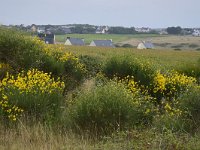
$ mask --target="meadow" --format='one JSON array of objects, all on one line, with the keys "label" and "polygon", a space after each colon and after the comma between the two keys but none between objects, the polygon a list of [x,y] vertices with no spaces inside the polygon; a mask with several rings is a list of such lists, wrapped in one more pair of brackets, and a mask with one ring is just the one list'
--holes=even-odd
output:
[{"label": "meadow", "polygon": [[200,124],[200,88],[199,84],[200,72],[200,52],[195,50],[181,50],[165,49],[139,50],[132,48],[101,48],[85,46],[65,46],[62,44],[50,45],[46,44],[35,37],[26,36],[22,33],[9,29],[0,28],[0,117],[1,121],[0,126],[0,149],[115,149],[200,149],[200,132],[199,128]]},{"label": "meadow", "polygon": [[106,40],[112,39],[114,44],[118,47],[122,47],[127,46],[134,48],[136,48],[139,43],[143,41],[150,41],[154,44],[155,48],[153,49],[163,50],[167,49],[178,50],[200,50],[200,46],[199,41],[200,43],[200,37],[195,37],[188,35],[183,36],[175,35],[169,35],[149,34],[121,34],[123,35],[115,34],[68,34],[66,35],[56,35],[56,41],[59,43],[63,43],[65,42],[67,37],[80,38],[84,39],[85,40],[85,44],[88,45],[90,44],[92,40],[97,40],[108,39]]},{"label": "meadow", "polygon": [[97,40],[108,39],[106,40],[112,39],[114,43],[116,43],[129,40],[135,38],[140,38],[157,37],[161,37],[160,35],[154,34],[139,34],[135,35],[131,34],[68,34],[64,35],[56,35],[56,41],[59,42],[64,43],[66,41],[66,37],[80,38],[85,39],[85,42],[88,46],[93,40]]}]

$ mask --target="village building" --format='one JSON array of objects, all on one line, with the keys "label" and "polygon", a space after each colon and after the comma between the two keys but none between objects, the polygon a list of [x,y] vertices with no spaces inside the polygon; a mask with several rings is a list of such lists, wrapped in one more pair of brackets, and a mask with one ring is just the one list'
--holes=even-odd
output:
[{"label": "village building", "polygon": [[152,30],[151,29],[147,27],[144,27],[140,28],[135,28],[135,31],[139,33],[148,33]]},{"label": "village building", "polygon": [[137,47],[137,49],[153,49],[154,47],[154,46],[151,42],[147,41],[142,41],[144,42],[139,43]]},{"label": "village building", "polygon": [[90,43],[90,46],[105,47],[115,47],[112,42],[112,40],[94,40]]},{"label": "village building", "polygon": [[200,36],[200,30],[194,29],[194,32],[191,34],[194,36]]},{"label": "village building", "polygon": [[34,24],[32,24],[30,28],[32,32],[37,32],[37,26]]},{"label": "village building", "polygon": [[65,43],[65,45],[70,45],[83,46],[85,45],[84,40],[85,39],[77,38],[73,38],[67,37],[67,39]]},{"label": "village building", "polygon": [[38,33],[38,35],[39,39],[43,41],[47,44],[55,44],[55,35],[54,34],[50,34]]},{"label": "village building", "polygon": [[38,33],[45,33],[45,27],[43,25],[42,27],[38,27],[37,30]]}]

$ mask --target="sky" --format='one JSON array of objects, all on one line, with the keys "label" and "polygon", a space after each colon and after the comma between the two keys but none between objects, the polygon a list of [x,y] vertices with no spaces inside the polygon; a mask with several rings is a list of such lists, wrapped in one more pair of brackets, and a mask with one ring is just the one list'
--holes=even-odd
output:
[{"label": "sky", "polygon": [[5,25],[14,24],[23,24],[28,25],[35,24],[39,25],[44,24],[64,25],[65,24],[82,24],[103,25],[114,26],[137,27],[144,27],[159,28],[163,28],[171,26],[192,27],[200,27],[200,0],[0,0],[0,24],[7,24]]}]

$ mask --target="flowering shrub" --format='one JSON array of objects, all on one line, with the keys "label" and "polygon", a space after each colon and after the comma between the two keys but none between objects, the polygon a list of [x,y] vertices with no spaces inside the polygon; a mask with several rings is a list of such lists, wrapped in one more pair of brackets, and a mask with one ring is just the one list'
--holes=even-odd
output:
[{"label": "flowering shrub", "polygon": [[180,93],[186,90],[188,90],[188,88],[192,86],[197,82],[195,78],[191,77],[189,77],[183,74],[179,74],[178,72],[174,71],[169,72],[169,71],[165,74],[163,74],[159,71],[157,71],[153,80],[153,92],[156,98],[159,100],[162,98],[170,98],[168,99],[176,98],[178,97]]},{"label": "flowering shrub", "polygon": [[[63,97],[62,95],[64,87],[65,87],[64,83],[60,81],[60,79],[59,78],[56,82],[53,78],[52,79],[50,74],[39,71],[36,69],[32,69],[27,72],[27,73],[23,71],[20,73],[15,77],[11,75],[7,74],[7,75],[0,83],[0,90],[3,99],[2,104],[7,104],[11,105],[14,110],[18,111],[18,107],[23,109],[26,114],[33,115],[37,118],[44,117],[44,118],[50,114],[51,115],[56,115],[59,111],[60,107]],[[12,108],[10,111],[12,112]],[[10,108],[9,106],[8,109]]]},{"label": "flowering shrub", "polygon": [[1,95],[0,106],[0,115],[5,116],[7,116],[10,120],[15,121],[16,121],[17,118],[23,111],[24,110],[14,105],[11,105],[8,101],[8,96],[7,96],[3,94]]},{"label": "flowering shrub", "polygon": [[6,76],[6,72],[12,72],[12,69],[10,65],[9,64],[1,63],[0,64],[0,81],[2,79]]}]

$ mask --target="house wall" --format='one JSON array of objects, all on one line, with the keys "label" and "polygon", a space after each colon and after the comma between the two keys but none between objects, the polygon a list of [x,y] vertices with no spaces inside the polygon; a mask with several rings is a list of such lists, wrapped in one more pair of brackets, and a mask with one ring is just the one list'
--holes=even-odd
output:
[{"label": "house wall", "polygon": [[89,46],[95,46],[97,45],[93,42],[95,41],[92,41]]},{"label": "house wall", "polygon": [[65,45],[72,45],[70,41],[67,39],[65,43]]},{"label": "house wall", "polygon": [[142,43],[138,44],[137,50],[138,49],[146,49],[145,45]]}]

